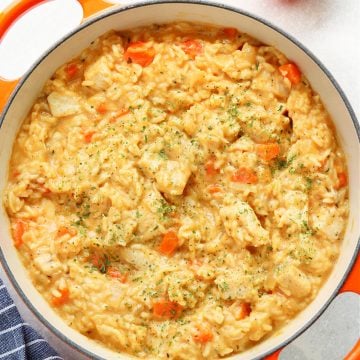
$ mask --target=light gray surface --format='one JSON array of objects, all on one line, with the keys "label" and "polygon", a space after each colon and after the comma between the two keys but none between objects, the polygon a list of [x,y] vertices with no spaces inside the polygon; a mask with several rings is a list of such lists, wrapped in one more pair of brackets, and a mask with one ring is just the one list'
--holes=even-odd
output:
[{"label": "light gray surface", "polygon": [[[358,117],[360,113],[360,71],[358,70],[360,62],[360,48],[359,44],[360,24],[360,0],[217,0],[220,2],[239,7],[263,18],[275,24],[295,37],[315,54],[324,64],[337,80],[349,99]],[[350,343],[350,334],[354,331],[353,327],[348,327],[346,321],[340,321],[342,316],[335,322],[329,322],[330,316],[323,321],[321,331],[317,331],[309,336],[300,337],[282,353],[281,360],[337,360],[341,358],[337,350],[346,352],[346,348]],[[85,358],[58,339],[42,325],[26,307],[23,302],[18,296],[0,267],[0,274],[25,321],[29,323],[67,360],[80,360]],[[334,302],[335,312],[338,314],[342,312],[346,315],[351,314],[348,321],[356,320],[359,325],[359,301],[355,304],[356,299],[352,298],[346,299],[345,306]],[[118,1],[124,4],[134,2],[130,0]],[[343,333],[337,331],[342,325]]]},{"label": "light gray surface", "polygon": [[343,293],[338,295],[314,325],[285,348],[280,354],[279,360],[303,360],[305,359],[312,360],[324,359],[329,360],[342,360],[349,350],[354,346],[360,335],[360,296],[354,293]]}]

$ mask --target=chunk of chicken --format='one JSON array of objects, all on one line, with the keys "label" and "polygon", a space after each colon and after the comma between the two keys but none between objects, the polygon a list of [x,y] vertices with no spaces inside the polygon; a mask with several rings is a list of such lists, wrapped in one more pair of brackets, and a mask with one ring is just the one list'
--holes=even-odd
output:
[{"label": "chunk of chicken", "polygon": [[284,100],[288,97],[290,90],[291,86],[289,82],[284,81],[284,79],[278,70],[273,66],[269,64],[262,64],[262,66],[265,71],[260,71],[257,77],[256,76],[251,85],[252,89],[270,94],[272,94],[281,99]]},{"label": "chunk of chicken", "polygon": [[[104,245],[111,246],[117,246],[115,245],[125,246],[129,243],[134,239],[134,234],[138,224],[136,213],[133,209],[132,211],[122,211],[121,214],[120,220],[118,223],[114,223],[107,221],[106,217],[103,217],[103,227],[106,232],[104,239]],[[96,243],[99,240],[95,239]]]},{"label": "chunk of chicken", "polygon": [[187,243],[188,243],[189,248],[191,243],[195,242],[199,242],[201,239],[201,234],[198,220],[195,219],[187,216],[182,219],[182,224],[179,229],[178,233],[178,237],[180,241],[180,245]]},{"label": "chunk of chicken", "polygon": [[160,169],[157,173],[155,177],[157,183],[157,187],[159,191],[172,195],[181,195],[191,174],[190,167],[186,163],[170,160],[164,162]]},{"label": "chunk of chicken", "polygon": [[254,152],[255,145],[253,140],[249,137],[245,135],[246,136],[243,136],[238,139],[231,144],[228,149],[228,152]]},{"label": "chunk of chicken", "polygon": [[220,209],[220,216],[223,222],[227,234],[242,245],[250,244],[256,247],[266,244],[270,242],[269,234],[267,230],[262,227],[256,215],[250,205],[242,200],[232,199],[226,202],[229,204]]},{"label": "chunk of chicken", "polygon": [[302,191],[294,190],[289,190],[285,191],[279,191],[279,197],[283,206],[279,206],[274,212],[275,217],[278,227],[286,226],[289,231],[307,230],[303,228],[308,222],[308,195]]},{"label": "chunk of chicken", "polygon": [[156,266],[161,264],[165,264],[167,261],[164,257],[159,257],[158,253],[144,246],[138,245],[127,247],[119,249],[119,254],[122,259],[139,270],[145,270],[150,266]]},{"label": "chunk of chicken", "polygon": [[237,50],[232,53],[231,56],[223,54],[216,55],[215,60],[215,64],[219,66],[230,78],[238,80],[243,78],[243,71],[248,69],[255,63],[256,57],[256,48],[252,46],[247,43],[245,43],[241,51]]},{"label": "chunk of chicken", "polygon": [[344,228],[345,223],[344,218],[340,217],[338,213],[338,209],[334,206],[323,206],[318,213],[312,215],[312,226],[329,240],[333,242],[337,241],[342,233]]},{"label": "chunk of chicken", "polygon": [[160,168],[163,161],[159,156],[157,153],[150,151],[144,151],[144,152],[141,158],[138,162],[138,165],[145,174],[147,176],[151,178],[153,178]]},{"label": "chunk of chicken", "polygon": [[81,108],[79,103],[79,99],[71,93],[61,93],[54,90],[47,98],[48,104],[49,104],[52,115],[56,117],[62,117],[76,114],[80,112]]},{"label": "chunk of chicken", "polygon": [[36,251],[33,258],[34,263],[37,268],[44,274],[48,276],[52,276],[57,275],[62,271],[63,267],[55,255],[51,253],[50,249],[47,247],[41,247],[36,250]]},{"label": "chunk of chicken", "polygon": [[96,90],[105,90],[111,86],[112,82],[112,74],[105,57],[101,57],[96,61],[87,67],[84,73],[84,77],[86,82],[85,84],[91,87]]},{"label": "chunk of chicken", "polygon": [[295,297],[300,298],[307,296],[311,290],[311,284],[306,274],[293,265],[288,266],[280,269],[280,270],[276,276],[277,282],[279,287],[285,294],[289,296],[291,295]]},{"label": "chunk of chicken", "polygon": [[224,321],[225,318],[222,307],[218,306],[211,305],[207,307],[205,312],[204,313],[204,317],[211,323],[216,326],[217,325],[221,325]]}]

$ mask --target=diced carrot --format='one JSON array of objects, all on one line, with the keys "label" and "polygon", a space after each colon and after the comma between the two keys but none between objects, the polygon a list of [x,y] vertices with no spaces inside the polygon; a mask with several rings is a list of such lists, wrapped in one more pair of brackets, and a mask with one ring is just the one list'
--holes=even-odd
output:
[{"label": "diced carrot", "polygon": [[223,31],[224,34],[228,39],[233,40],[237,37],[238,33],[238,30],[234,28],[224,28]]},{"label": "diced carrot", "polygon": [[107,270],[110,264],[110,261],[107,255],[102,255],[98,253],[93,253],[90,258],[90,261],[94,267],[98,269],[100,272],[104,274],[107,273]]},{"label": "diced carrot", "polygon": [[16,170],[12,173],[12,177],[16,178],[17,177],[21,174],[20,173],[18,170]]},{"label": "diced carrot", "polygon": [[279,70],[282,75],[283,76],[289,79],[291,83],[295,85],[299,83],[301,80],[301,73],[298,67],[293,63],[287,63],[289,64],[285,64],[279,67]]},{"label": "diced carrot", "polygon": [[125,115],[129,113],[129,110],[127,109],[121,109],[123,110],[119,110],[114,116],[113,115],[109,121],[110,123],[114,123],[118,118]]},{"label": "diced carrot", "polygon": [[102,264],[102,259],[98,253],[94,253],[91,257],[91,262],[95,267],[100,268]]},{"label": "diced carrot", "polygon": [[179,304],[175,302],[166,299],[162,299],[158,301],[153,303],[153,315],[158,318],[170,319],[177,318],[179,317],[183,309],[183,307]]},{"label": "diced carrot", "polygon": [[126,283],[127,281],[127,273],[121,273],[120,270],[112,266],[111,266],[107,268],[107,274],[111,277],[117,279],[122,283]]},{"label": "diced carrot", "polygon": [[258,179],[256,174],[252,169],[246,168],[239,168],[231,177],[231,181],[236,182],[248,184],[252,184],[257,183]]},{"label": "diced carrot", "polygon": [[261,144],[257,145],[256,150],[258,156],[262,159],[266,161],[269,161],[276,158],[279,155],[280,151],[280,146],[276,143],[268,143],[266,144]]},{"label": "diced carrot", "polygon": [[181,43],[181,46],[184,52],[189,55],[193,58],[203,52],[203,46],[199,40],[195,39],[190,39]]},{"label": "diced carrot", "polygon": [[347,174],[344,172],[340,172],[337,174],[338,178],[338,182],[337,189],[339,189],[346,186],[348,183]]},{"label": "diced carrot", "polygon": [[236,317],[237,320],[241,320],[245,318],[250,315],[251,311],[251,309],[250,304],[246,303],[247,302],[242,302],[239,307],[239,311],[237,312]]},{"label": "diced carrot", "polygon": [[171,255],[172,255],[177,248],[179,244],[178,236],[175,232],[171,230],[164,234],[159,250],[162,254],[170,256]]},{"label": "diced carrot", "polygon": [[77,64],[75,63],[71,63],[67,65],[65,69],[67,76],[69,79],[73,79],[77,74],[79,69]]},{"label": "diced carrot", "polygon": [[91,143],[93,135],[95,134],[95,131],[90,131],[84,134],[84,141],[87,143]]},{"label": "diced carrot", "polygon": [[53,306],[58,307],[62,305],[63,305],[69,301],[69,294],[70,294],[68,289],[66,288],[64,289],[59,290],[61,294],[60,296],[55,296],[53,297],[51,302]]},{"label": "diced carrot", "polygon": [[106,104],[102,103],[96,108],[96,109],[98,113],[103,114],[105,114],[108,110],[106,106]]},{"label": "diced carrot", "polygon": [[202,328],[201,326],[197,326],[197,333],[193,335],[193,337],[194,341],[200,343],[200,344],[204,344],[212,340],[213,340],[213,333],[208,329]]},{"label": "diced carrot", "polygon": [[74,228],[64,227],[66,226],[62,226],[58,228],[57,236],[58,234],[58,236],[62,236],[66,234],[68,234],[72,236],[75,236],[77,232]]},{"label": "diced carrot", "polygon": [[125,61],[130,62],[130,61],[140,65],[144,68],[152,63],[155,56],[155,49],[152,47],[147,47],[145,42],[139,41],[130,44],[124,54],[124,57]]},{"label": "diced carrot", "polygon": [[23,236],[25,231],[27,231],[28,227],[28,223],[23,220],[19,219],[17,219],[14,226],[12,234],[13,234],[13,238],[14,244],[16,248],[20,248],[23,243]]},{"label": "diced carrot", "polygon": [[219,173],[219,169],[216,169],[214,165],[214,159],[210,159],[210,160],[206,162],[205,167],[206,174],[210,176],[213,176]]},{"label": "diced carrot", "polygon": [[181,216],[180,215],[178,212],[172,211],[169,213],[169,217],[174,218],[172,219],[177,219]]},{"label": "diced carrot", "polygon": [[68,228],[66,227],[59,227],[58,230],[57,234],[58,236],[62,236],[66,234],[68,234]]},{"label": "diced carrot", "polygon": [[210,194],[214,194],[217,193],[222,192],[222,188],[218,185],[216,184],[212,184],[208,186],[208,190]]}]

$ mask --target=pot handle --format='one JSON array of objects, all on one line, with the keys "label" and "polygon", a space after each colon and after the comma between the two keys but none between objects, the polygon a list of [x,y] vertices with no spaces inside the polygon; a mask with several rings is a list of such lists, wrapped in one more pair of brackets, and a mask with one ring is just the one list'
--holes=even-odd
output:
[{"label": "pot handle", "polygon": [[83,20],[84,20],[89,17],[94,15],[99,12],[115,5],[102,0],[76,0],[79,2],[83,9]]},{"label": "pot handle", "polygon": [[[351,271],[348,276],[345,282],[339,291],[339,293],[346,292],[352,292],[356,293],[360,296],[360,257],[359,252]],[[346,356],[344,360],[360,360],[360,336],[358,341]]]},{"label": "pot handle", "polygon": [[351,270],[347,277],[347,278],[342,287],[340,288],[339,293],[346,292],[348,292],[347,291],[356,293],[360,296],[360,253],[358,253],[357,257]]},{"label": "pot handle", "polygon": [[360,339],[359,339],[352,349],[347,355],[344,359],[345,360],[356,360],[360,359]]},{"label": "pot handle", "polygon": [[[0,42],[7,31],[12,24],[23,14],[33,7],[46,0],[21,0],[23,1],[18,1],[0,13]],[[6,80],[0,77],[0,111],[1,113],[6,103],[12,92],[18,83],[19,79],[13,80]]]},{"label": "pot handle", "polygon": [[[18,0],[0,13],[0,44],[3,37],[7,31],[16,20],[32,8],[48,0]],[[114,5],[102,0],[77,0],[83,8],[83,22],[86,18]],[[14,89],[19,81],[19,79],[11,80],[7,80],[0,77],[0,114]]]}]

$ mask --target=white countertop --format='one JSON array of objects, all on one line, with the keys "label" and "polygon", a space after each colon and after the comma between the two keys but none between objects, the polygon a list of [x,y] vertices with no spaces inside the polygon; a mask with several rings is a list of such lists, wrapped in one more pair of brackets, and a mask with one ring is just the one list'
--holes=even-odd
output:
[{"label": "white countertop", "polygon": [[[267,20],[285,30],[296,38],[312,52],[327,68],[338,82],[348,98],[359,120],[360,118],[360,73],[358,69],[360,65],[360,0],[354,0],[219,0],[216,2],[232,5],[248,11]],[[32,314],[17,295],[0,266],[0,275],[6,285],[20,312],[24,319],[34,327],[43,337],[47,339],[57,352],[67,360],[79,360],[84,358],[49,332]],[[75,26],[78,20],[70,17],[65,29],[57,31],[41,31],[40,25],[48,24],[59,29],[64,22],[64,12],[56,10],[60,17],[56,19],[32,22],[31,38],[37,40],[37,44],[32,48],[36,50],[35,57],[53,41]],[[12,72],[13,57],[3,52],[0,45],[0,77]],[[75,0],[53,0],[54,3],[60,1],[62,6],[74,6]],[[126,4],[135,2],[131,0],[114,0],[110,2]],[[0,11],[8,4],[13,0],[1,0]],[[24,34],[28,33],[27,29],[18,29],[19,33]],[[311,357],[311,360],[322,360],[317,357]],[[39,38],[43,41],[43,45],[39,42]],[[26,69],[26,63],[21,66]],[[32,58],[27,54],[26,58]],[[25,42],[32,41],[24,39]]]}]

